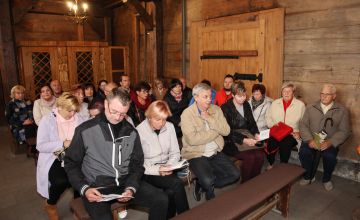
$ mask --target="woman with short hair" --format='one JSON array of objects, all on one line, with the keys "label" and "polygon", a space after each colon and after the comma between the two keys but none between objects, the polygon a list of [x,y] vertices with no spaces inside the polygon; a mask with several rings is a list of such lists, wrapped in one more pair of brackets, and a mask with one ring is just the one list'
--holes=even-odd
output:
[{"label": "woman with short hair", "polygon": [[305,106],[303,102],[297,99],[294,94],[296,88],[294,84],[290,82],[285,82],[282,86],[281,90],[282,98],[277,99],[273,101],[269,109],[266,114],[266,118],[267,126],[270,128],[278,124],[280,121],[289,126],[293,129],[293,132],[285,137],[279,141],[272,137],[269,138],[267,147],[265,151],[266,152],[269,165],[267,169],[271,169],[274,163],[277,151],[279,151],[281,163],[287,163],[290,157],[292,148],[295,147],[300,139],[299,127],[299,123],[303,116],[305,110]]},{"label": "woman with short hair", "polygon": [[235,81],[231,87],[231,92],[233,97],[220,107],[221,108],[230,127],[230,134],[224,138],[225,144],[223,151],[226,154],[242,161],[241,172],[241,181],[245,182],[260,174],[264,159],[264,154],[262,150],[256,149],[256,145],[258,141],[259,130],[252,114],[251,108],[249,104],[246,100],[246,91],[244,83],[240,81]]},{"label": "woman with short hair", "polygon": [[88,107],[88,103],[84,102],[84,97],[85,99],[83,87],[82,88],[81,84],[75,84],[77,85],[73,85],[70,91],[71,94],[75,96],[78,100],[80,107],[79,112],[78,112],[81,116],[83,118],[86,120],[90,118]]},{"label": "woman with short hair", "polygon": [[178,138],[182,137],[182,132],[180,127],[181,115],[183,111],[187,108],[190,101],[188,96],[184,96],[182,85],[182,82],[178,79],[172,79],[170,85],[169,89],[167,93],[164,98],[164,102],[165,100],[169,106],[172,113],[172,115],[167,119],[174,125],[176,132],[176,134]]},{"label": "woman with short hair", "polygon": [[266,88],[264,85],[260,84],[254,84],[252,88],[252,95],[248,102],[250,104],[253,116],[256,122],[259,131],[262,131],[268,129],[265,117],[267,111],[271,104],[273,100],[270,98],[266,96]]},{"label": "woman with short hair", "polygon": [[[21,85],[15,85],[11,90],[11,96],[10,94],[11,100],[7,105],[5,111],[5,116],[10,127],[13,136],[19,144],[25,143],[26,139],[32,137],[36,137],[36,126],[34,122],[33,113],[33,103],[29,100],[25,99],[25,88]],[[29,152],[35,152],[35,146],[29,146]]]},{"label": "woman with short hair", "polygon": [[37,177],[37,192],[46,199],[45,208],[50,220],[58,219],[58,215],[56,205],[60,197],[65,190],[71,186],[69,182],[65,171],[63,167],[62,160],[65,150],[70,144],[74,134],[75,128],[85,120],[76,113],[80,110],[80,105],[76,97],[66,92],[57,99],[56,106],[51,113],[43,117],[39,125],[37,137],[37,149],[39,152],[36,177]]},{"label": "woman with short hair", "polygon": [[50,113],[55,106],[56,98],[53,94],[53,92],[49,85],[45,85],[41,87],[40,94],[40,98],[36,100],[35,99],[33,111],[34,119],[36,124],[39,125],[40,121],[42,118],[44,116]]},{"label": "woman with short hair", "polygon": [[142,123],[138,125],[136,129],[138,130],[144,154],[144,163],[145,171],[143,176],[144,180],[156,187],[162,189],[167,193],[169,197],[168,218],[174,217],[176,213],[179,214],[189,209],[186,193],[182,182],[169,167],[171,165],[175,165],[180,159],[180,151],[174,127],[172,123],[165,121],[172,114],[166,102],[159,100],[151,103],[145,114],[146,118]]}]

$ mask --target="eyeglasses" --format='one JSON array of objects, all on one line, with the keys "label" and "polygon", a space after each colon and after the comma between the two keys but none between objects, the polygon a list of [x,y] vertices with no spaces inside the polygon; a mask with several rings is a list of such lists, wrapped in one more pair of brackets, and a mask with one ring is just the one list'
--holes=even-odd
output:
[{"label": "eyeglasses", "polygon": [[109,102],[108,104],[108,109],[109,113],[113,115],[117,115],[121,117],[124,117],[128,114],[124,113],[123,113],[115,111],[111,111],[109,107]]},{"label": "eyeglasses", "polygon": [[332,93],[320,93],[320,95],[325,96],[330,96],[334,94]]}]

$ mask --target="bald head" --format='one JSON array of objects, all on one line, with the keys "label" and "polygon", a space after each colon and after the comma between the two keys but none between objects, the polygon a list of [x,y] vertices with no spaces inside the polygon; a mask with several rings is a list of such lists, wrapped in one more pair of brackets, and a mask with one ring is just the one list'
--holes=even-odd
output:
[{"label": "bald head", "polygon": [[55,97],[59,97],[62,93],[62,87],[60,83],[60,81],[55,79],[56,80],[52,80],[50,84],[51,89],[53,90],[54,94]]},{"label": "bald head", "polygon": [[105,96],[109,96],[108,95],[114,88],[118,88],[118,85],[114,82],[108,82],[110,83],[106,84],[104,91]]}]

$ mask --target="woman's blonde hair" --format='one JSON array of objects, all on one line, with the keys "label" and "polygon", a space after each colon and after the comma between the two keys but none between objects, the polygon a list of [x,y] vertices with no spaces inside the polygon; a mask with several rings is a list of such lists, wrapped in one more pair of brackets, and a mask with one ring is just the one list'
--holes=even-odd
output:
[{"label": "woman's blonde hair", "polygon": [[161,100],[157,100],[159,101],[152,102],[148,108],[145,113],[145,116],[148,118],[159,117],[157,118],[165,119],[172,115],[171,111],[168,105],[165,101]]},{"label": "woman's blonde hair", "polygon": [[292,89],[294,93],[296,89],[296,85],[292,82],[284,82],[281,88],[281,90],[282,92],[284,88],[292,88]]},{"label": "woman's blonde hair", "polygon": [[13,100],[15,97],[15,92],[18,91],[22,92],[24,93],[26,89],[25,88],[24,86],[20,85],[16,85],[12,87],[10,96]]},{"label": "woman's blonde hair", "polygon": [[70,93],[69,92],[65,92],[57,99],[56,103],[56,107],[59,108],[63,109],[67,111],[74,111],[79,112],[80,110],[80,105],[76,97]]}]

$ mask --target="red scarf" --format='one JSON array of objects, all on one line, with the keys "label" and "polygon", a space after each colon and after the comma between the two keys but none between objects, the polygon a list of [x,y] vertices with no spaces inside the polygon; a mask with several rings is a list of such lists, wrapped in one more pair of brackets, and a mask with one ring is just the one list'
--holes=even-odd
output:
[{"label": "red scarf", "polygon": [[145,101],[145,104],[140,103],[140,100],[139,102],[137,95],[136,98],[133,99],[134,103],[135,104],[137,108],[143,109],[145,111],[151,103],[151,100],[149,96]]},{"label": "red scarf", "polygon": [[283,102],[284,112],[286,112],[287,108],[291,105],[293,98],[287,102],[286,103],[284,99],[282,100]]}]

